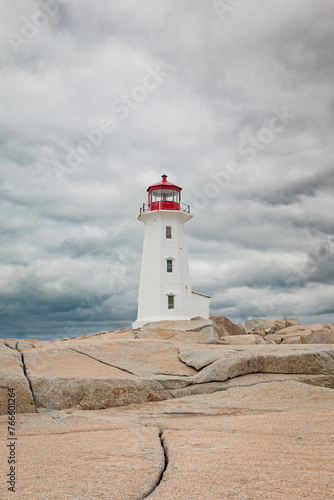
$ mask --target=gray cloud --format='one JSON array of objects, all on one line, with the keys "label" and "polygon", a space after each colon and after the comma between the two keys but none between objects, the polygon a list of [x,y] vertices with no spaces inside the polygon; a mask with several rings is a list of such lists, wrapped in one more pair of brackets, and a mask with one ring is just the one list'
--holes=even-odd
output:
[{"label": "gray cloud", "polygon": [[[0,219],[1,223],[0,320],[4,336],[46,338],[75,335],[126,326],[135,319],[144,226],[137,222],[138,208],[145,200],[147,186],[157,181],[163,172],[184,189],[183,200],[193,206],[194,219],[186,225],[193,288],[212,295],[212,313],[221,313],[238,322],[257,315],[270,317],[295,314],[303,321],[333,321],[333,110],[333,7],[331,3],[296,0],[243,2],[221,19],[211,2],[134,0],[124,3],[53,1],[54,13],[28,39],[29,26],[46,3],[33,0],[23,3],[16,0],[1,4],[0,59],[2,64],[0,96],[3,110],[0,126]],[[162,74],[160,83],[137,102],[133,96],[150,69]],[[101,134],[101,124],[105,119],[113,123],[113,131]],[[292,118],[287,121],[271,122],[284,109]],[[227,175],[229,162],[237,162],[240,172]],[[88,154],[79,146],[91,137]],[[12,34],[20,37],[16,47]],[[116,108],[123,104],[123,116]]]}]

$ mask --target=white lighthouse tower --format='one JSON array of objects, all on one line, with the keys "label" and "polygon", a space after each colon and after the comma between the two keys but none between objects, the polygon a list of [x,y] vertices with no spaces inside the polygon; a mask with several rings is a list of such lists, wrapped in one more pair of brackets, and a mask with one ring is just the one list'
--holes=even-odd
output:
[{"label": "white lighthouse tower", "polygon": [[192,218],[190,207],[181,203],[181,188],[167,181],[167,175],[162,175],[162,181],[148,187],[148,204],[143,204],[138,219],[145,223],[145,232],[140,282],[138,306],[138,317],[133,325],[134,329],[142,327],[145,323],[164,320],[187,320],[197,316],[208,318],[210,297],[191,290],[187,251],[184,230],[184,224]]}]

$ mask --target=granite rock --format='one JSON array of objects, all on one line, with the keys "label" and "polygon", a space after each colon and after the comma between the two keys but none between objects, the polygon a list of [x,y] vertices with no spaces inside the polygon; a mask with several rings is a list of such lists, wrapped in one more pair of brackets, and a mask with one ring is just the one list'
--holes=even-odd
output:
[{"label": "granite rock", "polygon": [[283,339],[282,342],[285,343],[318,344],[334,344],[334,324],[311,324],[307,325],[302,325],[290,326],[286,328],[279,331],[279,336]]},{"label": "granite rock", "polygon": [[16,348],[17,342],[10,342],[4,341],[0,341],[0,414],[6,414],[8,410],[8,389],[15,388],[15,397],[16,413],[34,412],[35,408],[32,393],[29,385],[29,381],[25,375],[23,362],[21,353]]},{"label": "granite rock", "polygon": [[[89,500],[93,498],[126,500],[146,498],[164,500],[173,498],[196,499],[235,498],[255,500],[268,498],[276,500],[298,498],[316,499],[333,497],[334,450],[333,446],[334,390],[315,387],[298,382],[284,379],[275,381],[254,380],[248,387],[234,386],[225,391],[101,410],[80,410],[54,411],[49,413],[20,415],[18,435],[20,445],[19,480],[14,498],[55,500],[59,498]],[[0,439],[6,439],[6,415],[0,418]],[[5,450],[0,447],[1,474],[6,475]],[[0,498],[9,498],[4,480],[0,485]]]},{"label": "granite rock", "polygon": [[238,335],[226,336],[220,337],[220,339],[224,344],[233,345],[250,345],[267,344],[266,340],[261,336],[263,335],[255,334],[249,335],[245,334],[242,334]]},{"label": "granite rock", "polygon": [[235,324],[228,318],[224,316],[218,315],[214,315],[209,318],[213,323],[213,325],[219,337],[223,337],[237,335],[242,335],[245,333],[244,329],[239,326]]},{"label": "granite rock", "polygon": [[140,331],[159,333],[160,330],[166,330],[187,332],[188,331],[208,333],[217,336],[216,331],[214,328],[213,321],[210,319],[206,319],[199,317],[197,317],[190,320],[176,321],[160,321],[156,322],[148,323],[143,326]]}]

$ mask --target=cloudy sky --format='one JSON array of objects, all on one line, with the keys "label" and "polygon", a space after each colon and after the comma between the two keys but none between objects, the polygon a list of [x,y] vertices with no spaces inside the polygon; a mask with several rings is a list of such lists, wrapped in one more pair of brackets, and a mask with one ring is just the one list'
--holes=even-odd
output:
[{"label": "cloudy sky", "polygon": [[144,228],[136,219],[149,185],[158,182],[164,172],[170,181],[183,187],[183,200],[191,205],[195,217],[185,225],[193,289],[212,295],[211,314],[222,314],[237,322],[258,316],[269,318],[296,316],[304,323],[334,322],[334,241],[333,237],[334,79],[334,6],[332,0],[224,0],[129,0],[125,1],[51,0],[39,1],[3,0],[0,5],[1,113],[0,203],[1,207],[0,318],[1,337],[30,337],[43,340],[127,327],[135,319]]}]

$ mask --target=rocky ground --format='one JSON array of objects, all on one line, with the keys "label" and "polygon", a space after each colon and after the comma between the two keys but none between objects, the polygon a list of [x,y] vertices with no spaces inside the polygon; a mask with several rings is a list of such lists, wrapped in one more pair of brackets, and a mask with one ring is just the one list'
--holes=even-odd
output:
[{"label": "rocky ground", "polygon": [[[237,325],[219,315],[207,320],[199,318],[185,322],[161,322],[148,325],[139,331],[122,330],[48,342],[0,340],[0,433],[0,469],[1,475],[0,498],[44,499],[215,499],[219,498],[254,499],[326,499],[334,497],[332,475],[334,467],[334,325],[300,325],[296,317],[268,322],[259,318]],[[4,480],[8,472],[7,425],[8,386],[16,389],[17,482],[15,494],[8,491]]]}]

